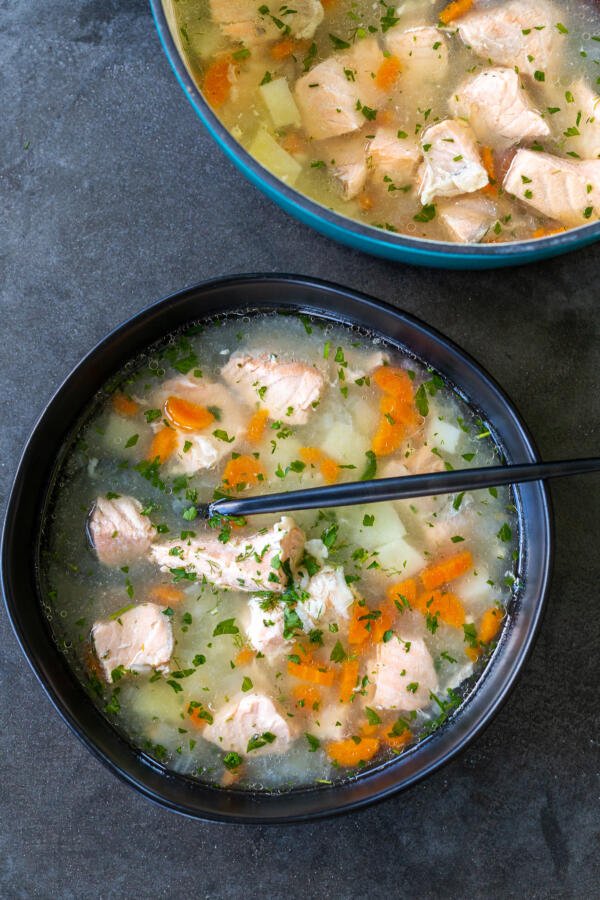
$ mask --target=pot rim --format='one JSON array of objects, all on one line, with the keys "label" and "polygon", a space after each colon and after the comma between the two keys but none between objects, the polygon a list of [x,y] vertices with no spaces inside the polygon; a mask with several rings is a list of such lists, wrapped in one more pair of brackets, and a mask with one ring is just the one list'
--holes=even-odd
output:
[{"label": "pot rim", "polygon": [[544,237],[496,244],[459,244],[449,241],[433,240],[380,230],[333,211],[282,181],[264,167],[232,136],[205,99],[191,75],[173,37],[164,8],[164,0],[149,0],[156,29],[164,52],[185,95],[211,136],[227,155],[255,186],[267,193],[272,200],[283,198],[286,208],[317,229],[324,222],[335,239],[348,242],[350,236],[354,236],[362,250],[382,255],[383,248],[394,248],[410,252],[417,262],[420,255],[425,264],[435,255],[445,259],[491,261],[509,265],[527,261],[527,256],[537,259],[541,255],[568,252],[600,238],[600,220],[579,226],[561,233]]}]

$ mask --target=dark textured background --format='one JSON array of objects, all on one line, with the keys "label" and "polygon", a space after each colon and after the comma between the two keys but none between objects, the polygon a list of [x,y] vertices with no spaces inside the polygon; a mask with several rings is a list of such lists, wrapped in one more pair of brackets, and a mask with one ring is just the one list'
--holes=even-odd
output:
[{"label": "dark textured background", "polygon": [[[497,273],[450,273],[407,268],[371,259],[323,240],[276,209],[243,180],[210,141],[184,99],[164,59],[144,0],[0,0],[0,235],[2,303],[0,469],[3,503],[21,448],[39,411],[71,366],[108,330],[155,298],[205,277],[242,271],[292,271],[329,278],[372,293],[428,320],[481,360],[512,395],[548,458],[598,452],[598,274],[597,248],[543,264]],[[600,480],[555,484],[558,549],[553,587],[541,636],[517,689],[496,721],[468,752],[413,791],[349,817],[302,827],[244,828],[193,823],[154,807],[120,783],[85,751],[55,715],[19,651],[4,613],[0,614],[0,896],[7,897],[358,897],[592,897],[600,888],[598,665],[598,522]]]}]

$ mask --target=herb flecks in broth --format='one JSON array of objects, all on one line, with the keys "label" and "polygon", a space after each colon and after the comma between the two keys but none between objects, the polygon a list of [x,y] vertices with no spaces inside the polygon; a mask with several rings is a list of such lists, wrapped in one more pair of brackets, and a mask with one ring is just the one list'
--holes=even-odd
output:
[{"label": "herb flecks in broth", "polygon": [[174,337],[132,364],[99,396],[57,476],[51,517],[46,521],[44,552],[45,609],[60,644],[97,703],[129,740],[170,769],[210,783],[260,790],[282,790],[309,784],[327,784],[403,752],[451,717],[495,645],[515,583],[517,522],[507,489],[275,516],[203,520],[196,509],[213,498],[493,463],[499,458],[488,428],[435,372],[372,338],[307,317],[263,315],[218,320]]},{"label": "herb flecks in broth", "polygon": [[597,112],[599,9],[593,0],[498,0],[379,3],[361,6],[347,0],[330,3],[308,0],[292,7],[234,3],[229,0],[181,0],[173,6],[183,52],[199,85],[230,131],[265,168],[327,207],[389,232],[465,243],[493,243],[542,237],[585,224],[600,217],[600,128]]}]

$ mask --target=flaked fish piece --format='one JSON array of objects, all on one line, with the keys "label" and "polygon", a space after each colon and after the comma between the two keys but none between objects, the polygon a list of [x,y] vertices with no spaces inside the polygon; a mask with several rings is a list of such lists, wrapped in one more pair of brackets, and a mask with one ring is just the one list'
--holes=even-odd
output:
[{"label": "flaked fish piece", "polygon": [[397,129],[386,127],[379,127],[369,145],[368,150],[368,159],[374,181],[379,183],[386,179],[390,179],[396,186],[400,187],[409,183],[413,180],[417,167],[422,155],[419,146],[412,140],[408,138],[399,138]]},{"label": "flaked fish piece", "polygon": [[316,367],[300,362],[287,362],[266,354],[256,357],[245,354],[234,354],[223,368],[221,373],[225,381],[245,403],[254,407],[268,409],[271,418],[278,419],[287,424],[305,424],[314,405],[319,402],[324,383],[323,375]]},{"label": "flaked fish piece", "polygon": [[[377,75],[385,57],[377,41],[373,36],[356,42],[348,53],[343,55],[343,63],[346,77],[350,78],[355,90],[356,97],[361,105],[376,109],[385,98],[386,92],[378,86]],[[363,114],[361,124],[365,124],[367,120]]]},{"label": "flaked fish piece", "polygon": [[295,97],[301,113],[303,125],[308,137],[319,140],[342,136],[358,130],[369,121],[369,116],[374,116],[375,108],[385,95],[376,84],[377,70],[385,58],[374,37],[359,42],[347,53],[335,55],[318,64],[296,82]]},{"label": "flaked fish piece", "polygon": [[[223,384],[188,375],[167,380],[161,384],[152,397],[152,403],[163,411],[163,417],[168,420],[167,409],[170,398],[176,398],[193,404],[208,411],[209,423],[197,429],[192,426],[181,427],[181,423],[176,419],[170,423],[177,433],[177,444],[173,453],[165,463],[166,469],[174,474],[193,474],[201,470],[214,468],[224,457],[234,451],[245,435],[247,418],[239,402]],[[163,421],[157,421],[153,426],[156,431],[164,427]]]},{"label": "flaked fish piece", "polygon": [[497,209],[495,203],[486,197],[474,194],[474,195],[452,200],[438,204],[437,211],[438,218],[445,226],[451,239],[456,242],[465,243],[478,243],[482,240],[497,221]]},{"label": "flaked fish piece", "polygon": [[332,139],[323,143],[318,152],[326,163],[331,175],[338,181],[343,198],[348,200],[352,199],[361,192],[365,184],[368,172],[367,163],[366,139],[360,134]]},{"label": "flaked fish piece", "polygon": [[405,640],[394,636],[389,642],[378,644],[373,658],[367,669],[369,680],[376,686],[372,704],[377,708],[407,711],[424,709],[431,705],[430,692],[436,693],[438,686],[437,677],[432,657],[423,639],[417,637]]},{"label": "flaked fish piece", "polygon": [[297,80],[295,88],[295,98],[301,114],[304,129],[309,138],[318,139],[325,139],[350,133],[359,129],[365,122],[364,117],[356,107],[357,96],[354,83],[348,79],[344,71],[344,61],[338,57],[331,57],[317,65]]},{"label": "flaked fish piece", "polygon": [[466,80],[449,99],[449,107],[453,116],[467,119],[479,142],[498,150],[504,150],[517,143],[550,136],[550,127],[533,106],[514,69],[504,68],[491,68],[482,71]]},{"label": "flaked fish piece", "polygon": [[440,472],[444,470],[444,463],[442,458],[432,452],[431,447],[424,443],[422,446],[412,452],[405,453],[403,460],[404,465],[410,474],[414,475],[419,474]]},{"label": "flaked fish piece", "polygon": [[535,72],[544,72],[548,80],[548,70],[559,68],[564,37],[555,26],[562,16],[555,5],[544,0],[511,0],[504,3],[475,9],[455,22],[462,41],[478,55],[491,63],[516,69],[519,73],[533,76]]},{"label": "flaked fish piece", "polygon": [[[389,363],[390,358],[389,354],[381,350],[375,350],[370,352],[358,351],[352,348],[345,351],[346,360],[348,365],[345,371],[345,380],[351,382],[369,375],[377,368],[381,366]],[[337,379],[337,370],[336,372],[336,381]]]},{"label": "flaked fish piece", "polygon": [[248,614],[245,629],[248,638],[253,647],[259,652],[263,653],[268,658],[281,656],[289,647],[291,639],[283,638],[284,624],[284,608],[280,603],[275,605],[258,597],[251,597],[248,602]]},{"label": "flaked fish piece", "polygon": [[92,639],[96,653],[108,683],[113,681],[113,671],[122,667],[127,671],[142,673],[155,669],[164,672],[169,670],[169,662],[173,652],[174,642],[170,617],[164,614],[166,607],[150,603],[141,603],[123,612],[117,618],[96,621],[92,629]]},{"label": "flaked fish piece", "polygon": [[424,161],[420,171],[421,179],[419,191],[422,204],[427,206],[437,197],[452,197],[476,191],[486,186],[489,181],[487,172],[482,163],[474,133],[468,124],[459,120],[447,119],[426,129],[421,139]]},{"label": "flaked fish piece", "polygon": [[447,75],[449,54],[448,49],[448,41],[444,33],[435,27],[427,26],[405,29],[401,26],[396,26],[386,31],[385,44],[388,51],[399,59],[402,66],[402,85],[417,86],[424,83],[442,83]]},{"label": "flaked fish piece", "polygon": [[311,39],[325,14],[320,0],[299,0],[290,5],[275,3],[250,3],[246,0],[210,0],[211,18],[219,25],[223,33],[234,41],[238,41],[250,46],[290,36],[300,39]]},{"label": "flaked fish piece", "polygon": [[252,757],[266,754],[286,752],[292,740],[291,720],[284,715],[270,698],[260,693],[253,692],[244,694],[240,693],[215,713],[212,722],[203,729],[202,737],[227,752],[235,752],[244,757],[247,753]]},{"label": "flaked fish piece", "polygon": [[302,589],[308,596],[302,601],[297,603],[296,610],[301,620],[305,631],[309,631],[320,623],[340,622],[347,619],[349,615],[349,608],[353,601],[354,596],[345,579],[343,567],[335,567],[327,565],[301,585]]},{"label": "flaked fish piece", "polygon": [[154,527],[147,516],[142,515],[142,504],[136,499],[129,496],[122,496],[109,499],[98,496],[91,510],[87,528],[91,543],[101,563],[113,567],[123,566],[147,555],[150,546],[156,535]]},{"label": "flaked fish piece", "polygon": [[537,212],[568,227],[574,227],[600,219],[600,160],[580,161],[560,158],[550,154],[522,149],[518,150],[504,179],[503,186],[508,193],[512,194]]},{"label": "flaked fish piece", "polygon": [[153,545],[151,549],[151,559],[165,572],[181,568],[218,587],[233,590],[253,592],[259,590],[281,593],[284,589],[287,581],[282,564],[287,562],[294,567],[303,550],[305,535],[292,518],[285,516],[271,528],[238,537],[232,537],[224,544],[211,532],[183,541],[171,541]]},{"label": "flaked fish piece", "polygon": [[551,116],[552,125],[560,129],[559,135],[565,151],[575,153],[582,159],[594,160],[600,158],[600,97],[590,86],[584,78],[580,78],[570,86],[569,90],[562,92],[556,100],[556,104],[559,108],[559,112]]}]

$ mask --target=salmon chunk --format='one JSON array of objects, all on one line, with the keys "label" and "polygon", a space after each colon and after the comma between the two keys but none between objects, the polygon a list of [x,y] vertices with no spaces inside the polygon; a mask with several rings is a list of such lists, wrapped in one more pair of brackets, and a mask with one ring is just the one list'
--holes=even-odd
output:
[{"label": "salmon chunk", "polygon": [[514,69],[502,68],[491,68],[482,71],[467,80],[449,100],[450,111],[454,116],[466,119],[480,142],[498,150],[504,150],[517,143],[543,137],[550,135],[550,128],[539,112],[534,109]]},{"label": "salmon chunk", "polygon": [[545,153],[522,149],[517,152],[503,182],[504,189],[538,212],[568,227],[575,227],[600,218],[600,160],[577,161],[564,159]]},{"label": "salmon chunk", "polygon": [[423,205],[430,204],[435,197],[452,197],[479,190],[489,182],[488,175],[483,165],[477,148],[475,135],[469,125],[461,121],[448,119],[430,127],[424,132],[421,142],[424,158],[424,162],[421,171],[420,198]]},{"label": "salmon chunk", "polygon": [[363,188],[368,175],[367,163],[366,140],[362,135],[358,134],[333,139],[323,143],[322,148],[318,151],[327,164],[329,170],[332,175],[339,183],[342,195],[347,200],[353,199]]},{"label": "salmon chunk", "polygon": [[311,39],[325,15],[320,0],[299,0],[288,7],[279,3],[250,3],[246,0],[210,0],[211,17],[220,27],[222,32],[232,40],[241,42],[249,46],[276,40],[287,35],[300,39]]},{"label": "salmon chunk", "polygon": [[333,56],[318,64],[296,82],[295,97],[301,113],[304,128],[309,138],[322,139],[336,137],[356,131],[365,125],[385,95],[376,84],[376,74],[385,57],[374,38],[358,42],[348,53]]},{"label": "salmon chunk", "polygon": [[[383,53],[375,37],[356,41],[349,52],[343,56],[343,63],[346,77],[349,78],[355,89],[356,97],[361,106],[373,107],[377,108],[382,103],[387,93],[378,86],[377,74],[385,58]],[[365,124],[367,120],[363,113],[362,118],[362,124]]]},{"label": "salmon chunk", "polygon": [[556,104],[559,108],[559,112],[552,116],[553,125],[560,127],[561,139],[565,151],[575,153],[582,159],[598,159],[600,155],[600,97],[583,78],[580,78],[558,97]]},{"label": "salmon chunk", "polygon": [[373,702],[375,707],[403,711],[422,710],[431,704],[430,692],[436,692],[438,687],[437,678],[432,657],[423,639],[417,638],[406,640],[394,636],[389,642],[378,644],[374,658],[368,668],[368,678],[375,686]]},{"label": "salmon chunk", "polygon": [[386,49],[393,55],[399,59],[402,67],[402,82],[405,86],[409,81],[413,86],[424,82],[429,83],[442,83],[446,76],[448,68],[448,41],[443,32],[432,26],[417,27],[405,30],[400,26],[395,26],[387,31],[385,38]]},{"label": "salmon chunk", "polygon": [[353,601],[354,597],[345,579],[343,567],[324,566],[319,572],[312,576],[302,588],[308,596],[296,605],[296,610],[302,622],[305,631],[309,631],[319,623],[329,623],[347,619],[349,614],[349,608]]},{"label": "salmon chunk", "polygon": [[330,57],[317,65],[297,80],[295,88],[295,98],[300,111],[304,128],[308,137],[315,139],[325,139],[350,133],[359,129],[365,122],[364,117],[356,107],[357,96],[354,83],[345,74],[343,60],[339,57]]},{"label": "salmon chunk", "polygon": [[454,200],[448,201],[438,205],[437,212],[438,217],[444,224],[452,240],[461,243],[479,243],[498,219],[496,206],[491,200],[483,196],[475,194],[474,195]]},{"label": "salmon chunk", "polygon": [[[168,380],[153,394],[152,403],[163,412],[163,416],[176,431],[177,438],[174,451],[165,461],[165,466],[171,473],[192,475],[202,470],[214,468],[223,458],[234,450],[245,435],[247,417],[239,402],[224,385],[189,375]],[[177,409],[172,399],[192,404],[192,409],[205,411],[205,415],[200,421],[201,427],[195,427],[193,419],[180,418],[176,415],[170,419],[169,412],[172,406]],[[165,425],[161,419],[153,425],[154,431],[160,431]]]},{"label": "salmon chunk", "polygon": [[206,533],[184,541],[173,541],[152,545],[151,557],[164,573],[180,567],[217,587],[239,591],[251,591],[262,590],[281,593],[286,585],[286,578],[281,565],[289,560],[291,566],[295,565],[303,549],[305,538],[304,534],[291,517],[282,517],[280,521],[269,529],[239,537],[233,537],[225,543]]},{"label": "salmon chunk", "polygon": [[267,609],[263,608],[265,601],[259,597],[251,597],[248,602],[248,619],[245,625],[245,631],[252,646],[267,657],[280,656],[289,646],[289,641],[283,637],[284,625],[284,610],[281,604],[274,606],[270,602]]},{"label": "salmon chunk", "polygon": [[408,183],[412,180],[421,157],[421,151],[415,142],[406,138],[399,138],[396,129],[385,127],[379,127],[369,145],[368,156],[374,179],[379,182],[386,178],[391,180],[397,187]]},{"label": "salmon chunk", "polygon": [[546,72],[552,67],[558,67],[561,51],[561,42],[565,40],[555,26],[561,17],[556,7],[545,0],[510,0],[504,3],[476,9],[457,20],[456,25],[462,41],[477,54],[491,63],[516,69],[519,73],[533,76],[536,71]]},{"label": "salmon chunk", "polygon": [[315,367],[305,363],[279,361],[275,355],[254,357],[241,354],[234,354],[222,369],[223,378],[244,402],[250,405],[268,409],[272,419],[280,419],[287,424],[303,424],[307,421],[310,411],[319,400],[324,384],[323,376]]},{"label": "salmon chunk", "polygon": [[[291,721],[283,716],[271,699],[262,694],[253,692],[245,694],[240,693],[215,713],[212,723],[206,726],[202,733],[203,738],[224,750],[236,752],[242,756],[248,754],[256,756],[272,753],[283,753],[287,750],[292,739],[291,728]],[[253,749],[252,742],[257,745]]]},{"label": "salmon chunk", "polygon": [[103,497],[97,497],[90,513],[87,527],[90,541],[101,563],[113,567],[120,567],[146,555],[156,534],[154,527],[148,517],[142,515],[142,504],[136,499],[129,496],[121,496],[110,499]]},{"label": "salmon chunk", "polygon": [[166,608],[152,603],[141,603],[113,618],[96,622],[92,629],[92,639],[95,651],[108,682],[113,682],[113,671],[122,666],[125,670],[140,673],[147,672],[153,669],[160,671],[168,671],[174,643],[170,617],[164,614]]}]

